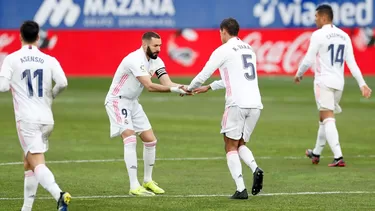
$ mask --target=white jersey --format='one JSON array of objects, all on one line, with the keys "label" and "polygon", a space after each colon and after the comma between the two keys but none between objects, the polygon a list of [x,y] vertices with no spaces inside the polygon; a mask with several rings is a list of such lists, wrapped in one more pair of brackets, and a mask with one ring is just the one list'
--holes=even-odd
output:
[{"label": "white jersey", "polygon": [[4,77],[10,81],[10,87],[12,92],[16,121],[22,121],[30,123],[45,124],[53,124],[54,122],[51,106],[53,98],[52,89],[52,84],[54,80],[58,84],[67,84],[67,79],[59,63],[55,58],[43,53],[36,46],[26,45],[19,50],[9,55],[4,60],[0,72],[0,77]]},{"label": "white jersey", "polygon": [[226,100],[226,107],[233,106],[237,106],[241,108],[253,108],[262,109],[263,107],[261,100],[261,97],[258,85],[258,81],[256,67],[256,54],[248,43],[246,43],[236,37],[229,40],[214,51],[203,69],[193,80],[187,89],[192,90],[200,86],[218,69],[219,69],[222,80],[214,83],[217,88],[226,87],[226,93],[225,98]]},{"label": "white jersey", "polygon": [[131,100],[137,100],[142,92],[144,87],[139,81],[136,77],[143,76],[149,76],[150,78],[156,73],[157,76],[160,77],[165,74],[166,74],[164,62],[158,57],[157,59],[151,59],[148,61],[145,53],[142,48],[141,48],[126,56],[122,61],[118,67],[115,74],[111,85],[105,101],[113,99],[123,98]]},{"label": "white jersey", "polygon": [[347,33],[346,33],[332,24],[328,24],[312,33],[310,44],[306,55],[299,68],[297,75],[302,76],[305,71],[315,62],[315,84],[321,83],[330,88],[338,90],[343,90],[344,86],[344,62],[346,62],[352,74],[356,79],[360,87],[361,86],[365,85],[362,75],[355,60],[351,40]]}]

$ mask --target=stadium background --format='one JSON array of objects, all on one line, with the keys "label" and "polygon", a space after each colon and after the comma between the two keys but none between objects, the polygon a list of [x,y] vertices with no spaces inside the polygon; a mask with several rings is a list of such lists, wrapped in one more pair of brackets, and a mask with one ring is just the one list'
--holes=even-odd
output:
[{"label": "stadium background", "polygon": [[[375,48],[374,30],[375,26],[374,0],[313,1],[307,0],[107,0],[0,0],[0,64],[4,57],[20,47],[18,28],[23,20],[30,19],[38,21],[43,29],[39,46],[42,51],[56,57],[60,62],[69,79],[69,89],[54,101],[55,129],[50,139],[50,148],[47,159],[58,183],[76,197],[72,204],[72,210],[292,210],[375,210],[374,141],[375,100],[362,100],[355,79],[347,78],[342,103],[343,113],[337,117],[337,125],[340,135],[340,140],[348,167],[340,169],[331,169],[326,166],[333,159],[329,147],[324,148],[321,164],[314,167],[304,155],[304,149],[314,146],[318,124],[316,108],[312,91],[312,77],[307,77],[299,87],[292,84],[292,78],[307,49],[310,35],[315,30],[314,15],[316,6],[324,1],[332,4],[335,14],[335,23],[349,33],[352,39],[357,62],[370,88],[375,88],[374,68]],[[187,98],[182,98],[169,94],[142,93],[141,101],[158,138],[157,159],[153,177],[167,192],[167,196],[143,199],[125,199],[128,189],[128,179],[123,161],[123,149],[120,140],[109,140],[109,123],[102,103],[111,82],[111,77],[124,56],[140,47],[142,33],[149,30],[157,31],[162,37],[163,44],[160,56],[165,62],[167,70],[176,82],[187,84],[201,70],[213,50],[221,44],[218,29],[221,19],[232,16],[242,25],[239,37],[253,46],[257,54],[259,82],[265,107],[251,140],[250,146],[259,164],[266,172],[263,194],[241,203],[231,201],[226,198],[234,191],[234,184],[227,168],[219,128],[224,105],[223,90]],[[20,148],[16,133],[11,94],[0,94],[0,210],[18,210],[22,203],[23,177]],[[40,187],[34,210],[53,210],[55,206],[48,193]],[[138,141],[139,179],[143,176],[142,144]],[[247,187],[251,187],[252,179],[250,170],[244,166],[243,170]]]}]

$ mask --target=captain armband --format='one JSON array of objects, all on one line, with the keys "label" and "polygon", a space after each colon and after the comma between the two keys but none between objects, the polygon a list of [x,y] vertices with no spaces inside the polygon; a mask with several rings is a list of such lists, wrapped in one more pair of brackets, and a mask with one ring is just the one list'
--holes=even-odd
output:
[{"label": "captain armband", "polygon": [[159,69],[155,71],[156,76],[159,78],[163,75],[167,74],[165,67],[161,67],[163,68],[159,68]]}]

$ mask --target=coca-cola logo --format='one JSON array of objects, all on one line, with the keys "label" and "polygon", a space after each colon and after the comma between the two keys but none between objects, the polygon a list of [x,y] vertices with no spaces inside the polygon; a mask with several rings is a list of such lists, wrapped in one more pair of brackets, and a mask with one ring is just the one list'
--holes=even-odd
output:
[{"label": "coca-cola logo", "polygon": [[275,41],[266,41],[262,40],[262,34],[259,32],[252,32],[243,38],[243,41],[248,43],[252,46],[255,51],[257,55],[257,68],[259,71],[263,71],[267,73],[272,73],[281,72],[283,69],[285,73],[294,73],[298,68],[298,66],[307,51],[309,42],[312,32],[306,32],[302,33],[292,41],[285,41],[281,40]]}]

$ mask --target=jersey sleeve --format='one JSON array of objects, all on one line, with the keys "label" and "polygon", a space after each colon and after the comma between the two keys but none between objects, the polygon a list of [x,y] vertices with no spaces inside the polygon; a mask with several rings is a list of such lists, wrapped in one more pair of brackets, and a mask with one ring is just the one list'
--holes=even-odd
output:
[{"label": "jersey sleeve", "polygon": [[4,60],[3,61],[0,71],[0,77],[4,77],[8,79],[9,80],[11,80],[13,73],[13,69],[12,69],[10,60],[9,56],[6,56]]},{"label": "jersey sleeve", "polygon": [[52,90],[52,94],[53,98],[57,98],[55,97],[62,92],[67,86],[68,84],[67,79],[63,70],[60,64],[57,60],[58,59],[53,58],[52,61],[52,78],[55,83],[56,83]]},{"label": "jersey sleeve", "polygon": [[194,78],[188,87],[189,92],[190,91],[199,87],[223,64],[224,60],[224,54],[225,53],[221,52],[221,48],[218,48],[212,53],[210,57],[202,71]]},{"label": "jersey sleeve", "polygon": [[349,36],[347,36],[348,41],[347,42],[347,46],[346,57],[345,59],[348,67],[351,73],[356,80],[360,88],[361,87],[365,85],[366,85],[361,72],[355,60],[352,44],[351,40]]},{"label": "jersey sleeve", "polygon": [[224,89],[225,87],[225,85],[223,81],[221,80],[217,80],[215,81],[210,84],[211,89],[214,91],[220,89]]},{"label": "jersey sleeve", "polygon": [[159,58],[157,60],[155,75],[158,77],[156,78],[159,78],[164,75],[167,74],[168,74],[166,70],[164,62]]},{"label": "jersey sleeve", "polygon": [[134,62],[124,61],[123,63],[123,67],[129,69],[135,77],[144,76],[150,75],[146,69],[145,65],[141,62]]},{"label": "jersey sleeve", "polygon": [[309,46],[306,54],[304,58],[300,64],[298,70],[296,74],[296,76],[301,77],[311,66],[313,64],[319,49],[320,45],[318,31],[316,31],[311,35]]},{"label": "jersey sleeve", "polygon": [[62,85],[66,85],[67,83],[67,79],[65,74],[60,64],[55,57],[54,59],[53,57],[52,62],[52,78],[56,84]]}]

